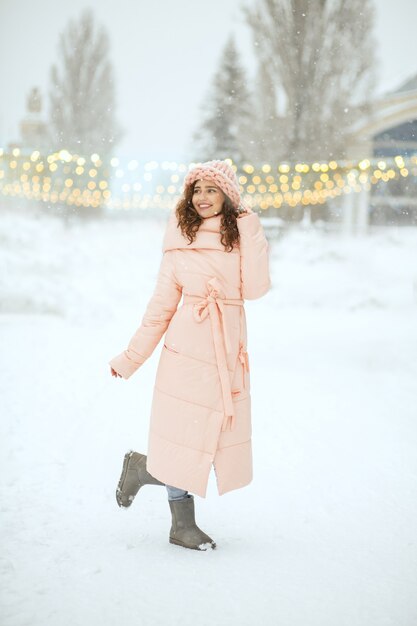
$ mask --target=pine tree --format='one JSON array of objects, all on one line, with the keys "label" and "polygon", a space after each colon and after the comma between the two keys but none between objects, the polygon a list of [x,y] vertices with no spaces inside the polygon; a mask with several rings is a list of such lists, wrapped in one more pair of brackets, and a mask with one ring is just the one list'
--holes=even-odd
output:
[{"label": "pine tree", "polygon": [[112,66],[108,57],[109,49],[109,38],[104,29],[96,27],[92,11],[85,11],[78,21],[71,20],[65,30],[61,35],[59,45],[60,65],[52,65],[51,72],[50,103],[51,129],[52,148],[64,148],[82,154],[90,154],[94,152],[103,157],[110,152],[121,137],[121,132],[115,118],[115,95]]},{"label": "pine tree", "polygon": [[232,36],[225,46],[220,62],[219,68],[214,77],[203,110],[203,119],[198,130],[194,135],[193,151],[198,161],[217,159],[231,158],[237,164],[244,162],[250,149],[252,112],[251,97],[247,87],[246,77]]},{"label": "pine tree", "polygon": [[[252,29],[256,52],[261,66],[267,66],[271,76],[274,91],[280,90],[283,105],[286,133],[274,138],[277,147],[276,158],[283,158],[283,150],[289,160],[311,160],[343,157],[346,153],[346,143],[349,130],[359,114],[359,105],[369,100],[374,83],[374,46],[372,34],[373,18],[372,0],[265,0],[258,0],[255,7],[246,8],[247,21]],[[270,95],[261,91],[259,95],[262,100]]]}]

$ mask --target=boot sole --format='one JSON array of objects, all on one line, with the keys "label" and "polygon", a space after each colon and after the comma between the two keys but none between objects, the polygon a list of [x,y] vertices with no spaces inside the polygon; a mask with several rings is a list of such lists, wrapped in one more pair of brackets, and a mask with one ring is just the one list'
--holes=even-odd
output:
[{"label": "boot sole", "polygon": [[127,505],[123,503],[122,498],[121,500],[124,483],[127,473],[130,459],[134,452],[135,451],[131,450],[126,453],[124,457],[122,470],[121,474],[116,491],[116,499],[118,506],[122,508],[126,508],[130,507],[135,497],[134,495]]},{"label": "boot sole", "polygon": [[[190,546],[179,540],[170,537],[169,540],[170,543],[176,545],[186,548],[201,551],[205,551],[208,549],[206,548],[202,550],[197,546]],[[210,546],[213,550],[214,549],[216,548],[216,544],[211,542]],[[204,545],[208,545],[206,544],[201,544]]]}]

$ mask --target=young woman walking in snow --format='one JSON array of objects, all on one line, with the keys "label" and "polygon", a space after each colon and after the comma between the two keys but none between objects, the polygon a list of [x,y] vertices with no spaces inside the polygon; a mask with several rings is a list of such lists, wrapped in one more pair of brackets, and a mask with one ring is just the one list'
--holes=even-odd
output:
[{"label": "young woman walking in snow", "polygon": [[125,456],[116,495],[119,506],[130,506],[139,489],[145,484],[166,485],[172,518],[169,541],[187,548],[204,550],[217,544],[195,524],[194,497],[189,492],[205,497],[210,469],[214,465],[219,495],[246,485],[252,480],[251,422],[247,342],[244,299],[257,299],[269,290],[268,246],[257,214],[242,205],[238,181],[232,167],[226,162],[217,160],[198,165],[185,176],[183,195],[169,221],[163,243],[163,256],[155,289],[140,326],[132,337],[126,350],[110,361],[111,375],[127,379],[146,361],[166,332],[157,372],[152,405],[147,456],[130,451]]}]

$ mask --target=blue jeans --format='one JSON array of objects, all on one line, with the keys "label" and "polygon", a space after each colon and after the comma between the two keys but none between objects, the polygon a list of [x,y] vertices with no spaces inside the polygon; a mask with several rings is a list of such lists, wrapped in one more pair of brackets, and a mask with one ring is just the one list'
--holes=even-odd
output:
[{"label": "blue jeans", "polygon": [[176,500],[180,500],[186,498],[189,492],[166,484],[166,488],[168,493],[168,500],[171,501]]}]

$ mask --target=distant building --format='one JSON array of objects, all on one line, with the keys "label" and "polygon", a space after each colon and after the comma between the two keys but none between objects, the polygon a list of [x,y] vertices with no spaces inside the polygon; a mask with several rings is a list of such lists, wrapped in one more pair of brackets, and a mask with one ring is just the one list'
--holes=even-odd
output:
[{"label": "distant building", "polygon": [[380,97],[373,103],[369,112],[359,119],[352,130],[349,140],[349,158],[368,158],[374,156],[387,157],[399,155],[410,156],[417,153],[417,75],[403,84],[399,88]]},{"label": "distant building", "polygon": [[375,156],[381,156],[386,157],[400,155],[408,157],[417,154],[417,74],[416,76],[402,84],[398,89],[385,96],[385,103],[383,119],[386,127],[376,133],[373,137],[373,152]]},{"label": "distant building", "polygon": [[42,116],[42,99],[40,91],[37,87],[33,87],[28,95],[26,103],[26,110],[24,118],[20,121],[20,140],[9,144],[9,148],[20,148],[22,152],[30,152],[33,150],[43,150],[47,148],[48,144],[48,132],[47,125]]},{"label": "distant building", "polygon": [[[350,136],[348,155],[351,160],[378,158],[382,160],[400,156],[407,158],[417,155],[417,75],[400,85],[397,89],[382,96],[373,103],[369,113],[364,114],[355,125]],[[370,193],[352,194],[346,201],[346,211],[351,223],[355,223],[359,231],[370,221],[376,223],[405,223],[417,225],[417,177],[409,173],[388,183],[380,182],[372,186]]]}]

